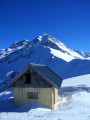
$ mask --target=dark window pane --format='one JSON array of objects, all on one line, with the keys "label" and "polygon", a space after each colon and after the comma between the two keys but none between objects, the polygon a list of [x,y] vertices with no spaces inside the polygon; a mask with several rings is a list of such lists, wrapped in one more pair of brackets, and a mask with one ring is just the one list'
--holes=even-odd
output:
[{"label": "dark window pane", "polygon": [[27,95],[27,99],[38,99],[38,93],[36,92],[28,92]]},{"label": "dark window pane", "polygon": [[31,84],[31,75],[32,74],[28,73],[26,75],[26,84]]}]

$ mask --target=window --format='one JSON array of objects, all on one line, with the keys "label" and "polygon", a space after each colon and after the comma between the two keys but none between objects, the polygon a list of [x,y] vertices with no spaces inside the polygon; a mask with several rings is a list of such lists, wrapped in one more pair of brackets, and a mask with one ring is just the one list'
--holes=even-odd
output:
[{"label": "window", "polygon": [[38,93],[36,92],[28,92],[27,95],[27,99],[38,99]]},{"label": "window", "polygon": [[26,73],[26,84],[31,84],[31,74],[30,73]]}]

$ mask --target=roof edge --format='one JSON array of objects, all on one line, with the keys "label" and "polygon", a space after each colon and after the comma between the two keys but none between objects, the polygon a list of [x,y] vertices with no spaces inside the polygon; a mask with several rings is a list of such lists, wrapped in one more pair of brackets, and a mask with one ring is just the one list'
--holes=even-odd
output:
[{"label": "roof edge", "polygon": [[17,80],[18,79],[22,76],[24,72],[28,70],[30,68],[30,64],[27,65],[27,66],[22,69],[24,70],[20,70],[22,71],[12,79],[4,88],[6,89],[10,88],[12,84],[14,84]]}]

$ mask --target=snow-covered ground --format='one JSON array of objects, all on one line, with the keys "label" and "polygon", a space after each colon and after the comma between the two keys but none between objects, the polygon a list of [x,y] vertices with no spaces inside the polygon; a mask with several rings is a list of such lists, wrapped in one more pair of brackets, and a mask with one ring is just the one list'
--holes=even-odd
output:
[{"label": "snow-covered ground", "polygon": [[12,89],[8,89],[7,91],[2,91],[0,94],[0,120],[35,120],[73,120],[90,120],[90,74],[88,74],[86,75],[80,76],[67,79],[66,79],[63,81],[62,86],[59,90],[59,100],[55,106],[55,110],[51,110],[42,105],[38,103],[33,103],[27,104],[17,108],[14,108],[13,103],[13,96]]}]

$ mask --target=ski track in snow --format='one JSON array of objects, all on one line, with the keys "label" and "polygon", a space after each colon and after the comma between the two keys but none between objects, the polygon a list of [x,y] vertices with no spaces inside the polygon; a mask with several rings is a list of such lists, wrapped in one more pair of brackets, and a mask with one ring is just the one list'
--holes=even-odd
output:
[{"label": "ski track in snow", "polygon": [[63,81],[62,86],[59,90],[59,100],[57,104],[56,102],[55,109],[56,110],[51,110],[48,108],[38,103],[31,103],[18,107],[19,108],[14,108],[13,103],[13,98],[12,89],[8,89],[7,91],[2,91],[4,92],[0,93],[0,120],[35,120],[70,120],[90,120],[90,74],[85,75],[81,76],[66,79]]}]

